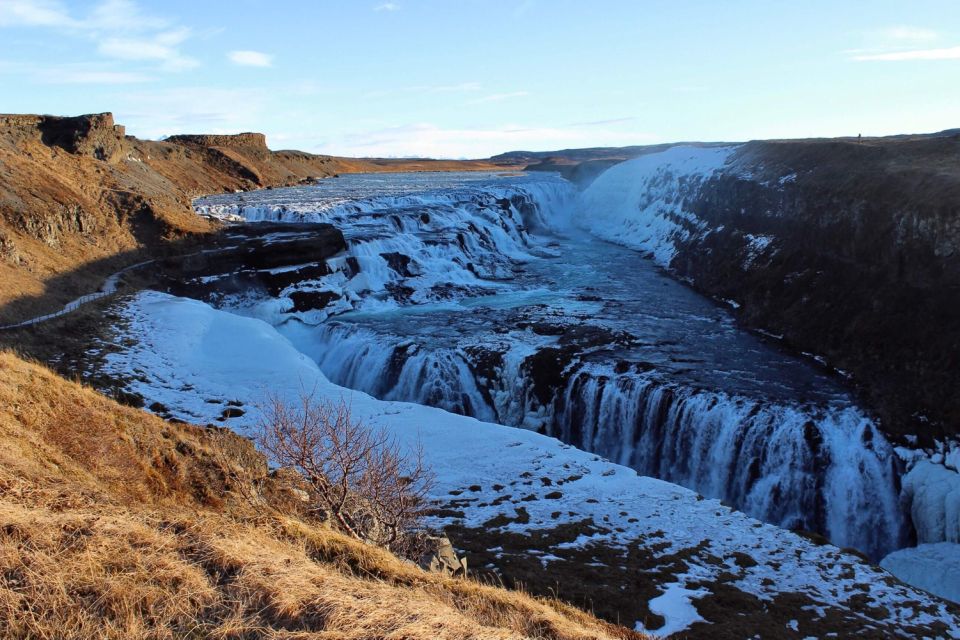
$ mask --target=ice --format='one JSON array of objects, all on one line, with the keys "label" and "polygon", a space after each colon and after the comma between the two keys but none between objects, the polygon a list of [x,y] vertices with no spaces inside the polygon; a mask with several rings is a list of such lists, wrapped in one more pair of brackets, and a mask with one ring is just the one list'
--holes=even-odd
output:
[{"label": "ice", "polygon": [[919,460],[903,478],[902,494],[910,512],[919,542],[924,543],[947,542],[960,543],[960,474],[931,460]]},{"label": "ice", "polygon": [[948,542],[922,544],[915,547],[898,550],[885,557],[880,565],[905,582],[921,588],[941,597],[960,603],[960,544]]},{"label": "ice", "polygon": [[707,148],[685,146],[676,146],[662,152],[642,156],[614,166],[599,176],[582,194],[578,205],[583,214],[576,219],[597,237],[650,253],[659,265],[668,266],[676,253],[675,240],[687,238],[683,222],[696,223],[696,217],[685,209],[681,181],[686,189],[694,189],[725,165],[736,146]]}]

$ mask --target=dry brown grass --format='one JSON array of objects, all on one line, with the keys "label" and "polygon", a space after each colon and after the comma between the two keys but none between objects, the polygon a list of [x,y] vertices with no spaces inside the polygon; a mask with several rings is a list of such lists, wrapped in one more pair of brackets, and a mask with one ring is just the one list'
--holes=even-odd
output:
[{"label": "dry brown grass", "polygon": [[0,353],[0,636],[14,638],[548,638],[641,638],[562,603],[424,571],[384,551],[291,516],[263,516],[231,491],[231,483],[263,473],[262,461],[245,441],[229,433],[171,424],[116,403],[9,353]]}]

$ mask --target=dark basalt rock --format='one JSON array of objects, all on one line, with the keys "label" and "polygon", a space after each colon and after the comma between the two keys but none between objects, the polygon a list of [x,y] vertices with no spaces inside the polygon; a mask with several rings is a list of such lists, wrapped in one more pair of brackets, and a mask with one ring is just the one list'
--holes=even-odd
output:
[{"label": "dark basalt rock", "polygon": [[[734,165],[707,181],[698,193],[685,193],[685,206],[712,230],[707,234],[693,227],[669,267],[707,295],[739,302],[738,318],[745,326],[783,335],[783,346],[825,357],[830,367],[849,372],[864,405],[877,416],[884,431],[891,435],[918,434],[925,444],[960,430],[960,397],[955,390],[960,374],[960,170],[960,135],[899,141],[748,143],[734,157]],[[747,261],[747,234],[773,236],[774,244]]]},{"label": "dark basalt rock", "polygon": [[[307,279],[320,277],[331,272],[325,260],[346,249],[346,244],[342,233],[331,225],[321,224],[302,225],[265,223],[234,227],[210,239],[205,250],[184,255],[168,257],[158,262],[160,286],[173,294],[208,300],[217,295],[250,291],[264,291],[273,296],[278,296],[286,287]],[[299,296],[294,302],[300,311],[324,307],[328,300],[321,305],[322,297]]]},{"label": "dark basalt rock", "polygon": [[414,275],[409,269],[409,265],[411,260],[410,256],[405,255],[397,252],[391,252],[387,253],[380,253],[381,257],[385,260],[390,268],[403,277],[411,277]]},{"label": "dark basalt rock", "polygon": [[294,304],[292,311],[297,312],[301,312],[322,309],[326,307],[330,302],[340,299],[340,295],[334,292],[328,291],[294,291],[289,296]]}]

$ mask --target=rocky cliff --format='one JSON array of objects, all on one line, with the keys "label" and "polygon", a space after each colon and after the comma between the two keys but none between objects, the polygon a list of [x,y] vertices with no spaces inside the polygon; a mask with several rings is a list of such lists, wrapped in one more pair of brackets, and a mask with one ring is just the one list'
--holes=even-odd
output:
[{"label": "rocky cliff", "polygon": [[813,355],[851,379],[889,433],[939,437],[960,430],[960,399],[954,391],[960,370],[960,195],[960,135],[946,135],[871,139],[756,142],[712,150],[681,148],[632,160],[608,170],[584,194],[601,217],[591,223],[598,233],[649,251],[663,264],[704,292],[735,305],[742,323],[780,337],[786,346]]}]

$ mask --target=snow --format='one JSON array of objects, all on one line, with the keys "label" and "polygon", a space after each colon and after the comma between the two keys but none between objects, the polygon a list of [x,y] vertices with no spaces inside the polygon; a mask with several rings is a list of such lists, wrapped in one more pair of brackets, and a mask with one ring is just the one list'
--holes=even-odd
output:
[{"label": "snow", "polygon": [[636,622],[636,631],[646,631],[662,636],[667,636],[684,630],[694,623],[703,620],[692,603],[694,599],[707,595],[710,592],[704,589],[692,590],[686,588],[683,583],[678,582],[665,585],[665,592],[661,595],[650,600],[649,607],[651,611],[664,617],[666,623],[658,629],[645,629],[640,622]]},{"label": "snow", "polygon": [[881,561],[880,565],[905,582],[926,590],[941,597],[960,603],[960,544],[945,542],[922,544],[916,547],[898,550],[888,555]]},{"label": "snow", "polygon": [[742,267],[746,270],[752,267],[758,257],[766,252],[775,239],[773,236],[763,235],[745,234],[744,239],[746,240],[745,255]]},{"label": "snow", "polygon": [[[679,630],[694,621],[697,593],[687,583],[707,584],[731,567],[711,560],[746,551],[758,564],[741,570],[733,586],[766,600],[781,592],[801,592],[823,607],[841,607],[856,594],[866,604],[850,616],[882,606],[894,625],[929,625],[942,620],[950,631],[949,637],[960,638],[960,621],[939,601],[906,585],[886,581],[887,573],[827,545],[819,546],[777,527],[760,522],[678,486],[639,475],[634,471],[531,431],[496,425],[411,403],[382,401],[332,384],[313,362],[266,322],[219,311],[203,303],[154,292],[142,292],[123,307],[125,319],[106,355],[108,370],[128,380],[127,389],[166,406],[174,417],[198,424],[216,423],[228,401],[240,400],[246,413],[228,423],[241,434],[254,435],[258,417],[257,405],[270,393],[289,398],[310,390],[320,399],[349,402],[354,418],[389,431],[404,448],[423,444],[426,461],[436,474],[435,500],[449,499],[450,491],[480,485],[481,491],[464,493],[463,517],[433,520],[438,527],[453,521],[465,527],[482,527],[495,516],[513,516],[519,503],[529,512],[529,522],[512,522],[502,530],[522,533],[570,522],[617,523],[575,542],[582,545],[628,546],[647,536],[670,544],[655,551],[658,556],[688,550],[685,567],[664,580],[665,593],[654,603],[668,620],[669,630]],[[516,503],[497,500],[494,485],[514,486],[516,495],[533,494],[537,499]],[[558,502],[542,497],[555,489],[563,492],[564,512],[559,519],[552,516]],[[524,479],[523,473],[566,480],[549,487]],[[915,600],[920,606],[903,608],[901,602]],[[546,555],[559,549],[541,549]]]},{"label": "snow", "polygon": [[[919,460],[902,479],[902,499],[908,504],[919,542],[923,543],[946,542],[960,543],[960,474],[933,460]],[[942,455],[934,455],[942,461]]]},{"label": "snow", "polygon": [[651,253],[657,264],[668,266],[676,253],[676,242],[688,238],[690,228],[703,224],[684,208],[684,196],[693,194],[699,186],[725,165],[736,146],[706,148],[686,146],[677,146],[659,153],[645,155],[613,166],[601,175],[581,194],[579,208],[583,213],[577,217],[578,222],[599,238]]}]

